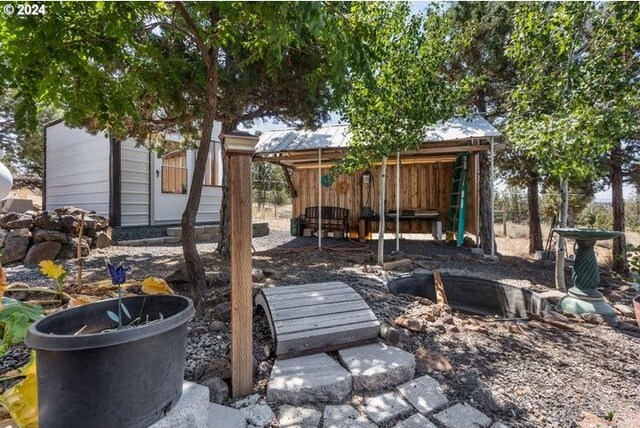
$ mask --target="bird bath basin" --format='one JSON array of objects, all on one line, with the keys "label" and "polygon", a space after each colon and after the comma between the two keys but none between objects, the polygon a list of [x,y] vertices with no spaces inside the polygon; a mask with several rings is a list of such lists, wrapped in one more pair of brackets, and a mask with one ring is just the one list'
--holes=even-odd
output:
[{"label": "bird bath basin", "polygon": [[577,244],[572,274],[573,286],[568,291],[567,296],[563,297],[558,304],[558,309],[565,312],[570,312],[578,315],[587,312],[600,314],[609,317],[616,317],[615,311],[604,299],[601,293],[596,290],[600,280],[599,269],[594,250],[595,243],[600,240],[609,240],[620,236],[623,232],[594,229],[566,228],[557,228],[552,231],[565,238],[574,239]]}]

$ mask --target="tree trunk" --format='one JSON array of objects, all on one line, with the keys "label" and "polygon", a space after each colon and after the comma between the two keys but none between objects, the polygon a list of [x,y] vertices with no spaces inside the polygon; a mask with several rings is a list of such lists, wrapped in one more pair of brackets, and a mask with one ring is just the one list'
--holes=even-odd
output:
[{"label": "tree trunk", "polygon": [[[226,154],[226,148],[223,154],[223,169],[222,192],[222,196],[220,212],[219,232],[219,241],[216,251],[222,256],[226,258],[230,257],[230,211],[229,188],[229,158]],[[223,121],[222,126],[222,133],[228,133],[234,130],[237,124],[235,121]]]},{"label": "tree trunk", "polygon": [[[566,292],[565,277],[564,268],[565,264],[566,244],[565,238],[558,236],[556,255],[556,265],[555,276],[556,288],[562,291]],[[567,224],[568,208],[568,181],[565,179],[560,179],[560,186],[561,201],[560,214],[560,227],[564,228]]]},{"label": "tree trunk", "polygon": [[386,180],[387,158],[385,155],[382,159],[382,163],[380,171],[380,189],[379,194],[380,198],[379,203],[379,218],[380,216],[379,225],[378,249],[377,260],[378,264],[382,265],[384,261],[384,245],[385,221],[385,209],[386,187]]},{"label": "tree trunk", "polygon": [[625,226],[625,214],[624,209],[622,159],[621,146],[619,141],[611,151],[611,173],[610,177],[612,192],[613,226],[614,230],[623,232],[622,235],[614,240],[612,250],[613,265],[612,268],[615,272],[625,275],[629,274],[629,268],[626,251]]},{"label": "tree trunk", "polygon": [[529,214],[529,253],[534,253],[543,250],[542,236],[540,214],[539,204],[538,183],[537,177],[533,177],[528,180],[527,187],[528,208]]},{"label": "tree trunk", "polygon": [[485,254],[490,254],[491,250],[491,243],[493,227],[491,223],[491,198],[490,194],[491,190],[490,167],[489,155],[488,152],[480,152],[480,196],[480,228],[479,232],[481,245]]}]

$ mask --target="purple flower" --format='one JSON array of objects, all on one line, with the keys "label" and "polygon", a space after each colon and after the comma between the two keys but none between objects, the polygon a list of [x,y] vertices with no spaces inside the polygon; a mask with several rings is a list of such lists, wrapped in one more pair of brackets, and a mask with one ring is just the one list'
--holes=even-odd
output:
[{"label": "purple flower", "polygon": [[128,270],[122,262],[116,267],[107,260],[106,263],[111,278],[114,285],[118,285],[122,284],[126,282],[126,274]]}]

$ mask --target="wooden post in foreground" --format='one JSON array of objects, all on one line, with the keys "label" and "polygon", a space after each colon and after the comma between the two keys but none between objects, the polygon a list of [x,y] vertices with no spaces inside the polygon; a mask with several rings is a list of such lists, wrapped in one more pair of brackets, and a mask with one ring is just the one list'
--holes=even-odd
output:
[{"label": "wooden post in foreground", "polygon": [[224,136],[224,141],[226,152],[230,159],[229,166],[230,217],[231,283],[231,355],[232,377],[232,395],[236,397],[250,394],[253,389],[253,351],[252,324],[253,304],[252,281],[252,211],[251,184],[252,162],[251,157],[258,139],[249,133],[234,132]]}]

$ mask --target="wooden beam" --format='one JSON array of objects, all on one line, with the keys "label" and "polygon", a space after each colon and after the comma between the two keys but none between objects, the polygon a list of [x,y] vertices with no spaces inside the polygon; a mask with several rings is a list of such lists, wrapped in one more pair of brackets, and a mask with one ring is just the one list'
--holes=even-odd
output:
[{"label": "wooden beam", "polygon": [[444,305],[449,304],[445,293],[444,287],[440,273],[437,269],[433,273],[435,289],[436,293],[437,304]]},{"label": "wooden beam", "polygon": [[287,166],[281,164],[282,169],[287,183],[290,195],[293,199],[297,197],[297,192],[294,186],[289,170]]},{"label": "wooden beam", "polygon": [[225,139],[227,146],[227,152],[230,157],[229,163],[230,211],[231,215],[230,224],[232,238],[230,243],[231,305],[231,356],[232,378],[232,395],[236,397],[250,394],[253,389],[253,319],[252,261],[251,254],[252,227],[251,172],[251,151],[239,149],[233,151],[231,144]]}]

